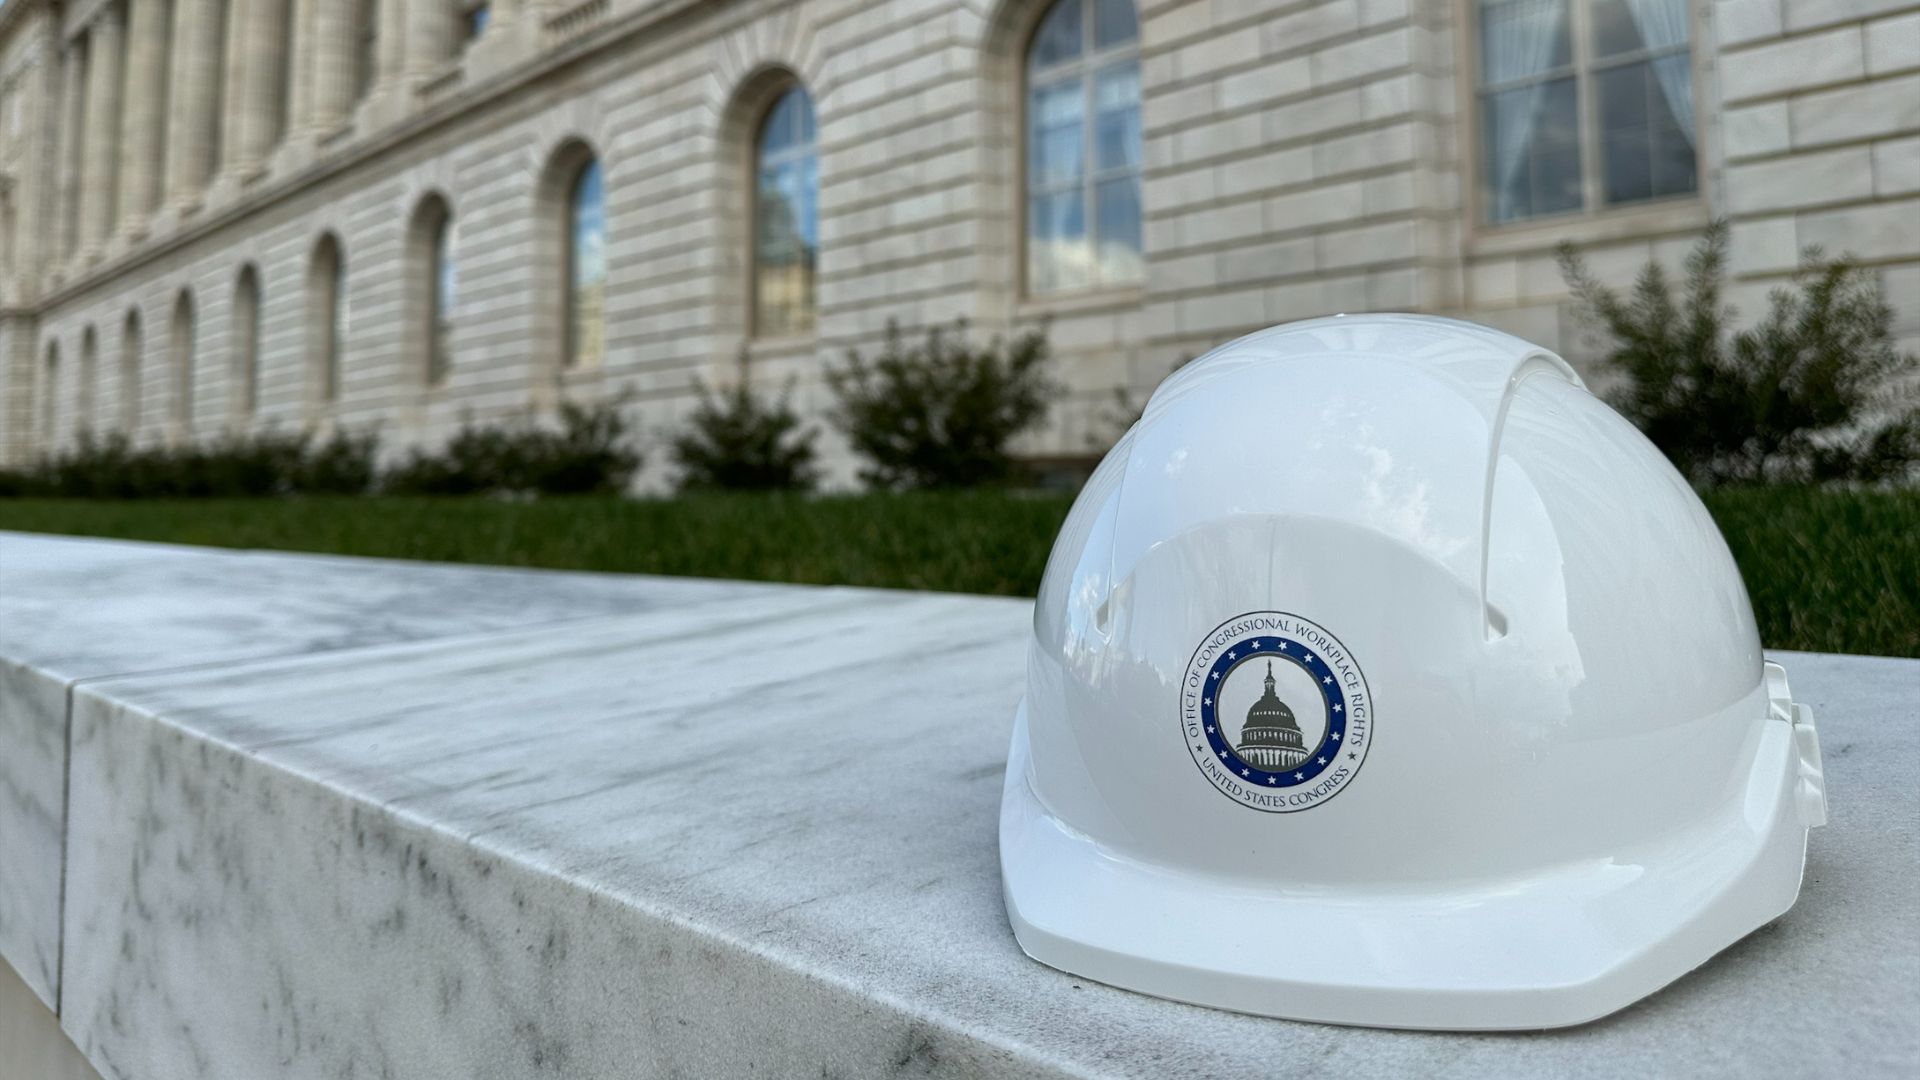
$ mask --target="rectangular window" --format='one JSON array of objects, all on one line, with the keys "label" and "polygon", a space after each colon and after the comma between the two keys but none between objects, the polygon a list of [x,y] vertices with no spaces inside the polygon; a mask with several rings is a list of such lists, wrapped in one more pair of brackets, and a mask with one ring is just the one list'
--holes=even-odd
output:
[{"label": "rectangular window", "polygon": [[354,73],[356,102],[365,98],[372,89],[377,76],[379,37],[379,0],[358,0],[356,11]]},{"label": "rectangular window", "polygon": [[1480,180],[1483,220],[1497,224],[1562,213],[1588,211],[1696,193],[1697,183],[1689,14],[1685,0],[1478,0]]}]

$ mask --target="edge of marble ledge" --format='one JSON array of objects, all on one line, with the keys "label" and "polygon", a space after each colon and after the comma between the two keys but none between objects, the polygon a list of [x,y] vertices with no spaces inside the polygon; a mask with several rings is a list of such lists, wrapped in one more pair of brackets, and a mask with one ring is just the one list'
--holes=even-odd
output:
[{"label": "edge of marble ledge", "polygon": [[[992,1047],[1032,1066],[1035,1075],[1091,1076],[1084,1064],[1035,1042],[1016,1038],[914,997],[876,987],[798,951],[744,935],[708,919],[697,908],[684,908],[649,894],[615,890],[520,847],[447,826],[441,819],[401,803],[380,800],[344,783],[272,754],[271,748],[255,749],[169,716],[149,702],[123,699],[116,692],[122,683],[131,691],[188,672],[163,672],[91,680],[75,687],[72,707],[77,713],[83,706],[113,710],[126,722],[163,726],[186,739],[205,744],[244,760],[249,767],[269,769],[291,782],[306,785],[326,796],[387,817],[399,828],[419,836],[433,836],[469,852],[512,865],[664,928],[715,948],[755,957],[782,970],[819,982],[906,1020],[943,1030],[955,1037]],[[449,638],[375,646],[365,652],[402,652],[447,646]],[[332,655],[243,661],[232,666],[326,663],[338,658]],[[459,636],[478,639],[512,635],[516,630]],[[598,623],[620,621],[625,616],[608,616],[586,620]]]},{"label": "edge of marble ledge", "polygon": [[[387,569],[414,569],[435,573],[527,574],[561,576],[631,582],[689,583],[718,586],[790,590],[843,589],[895,594],[902,593],[959,597],[991,601],[1014,601],[1031,604],[1035,598],[918,587],[840,582],[803,582],[774,579],[728,577],[638,570],[608,570],[440,560],[257,547],[235,547],[90,535],[37,532],[0,528],[0,540],[55,541],[135,548],[159,548],[175,554],[240,557],[288,558],[349,566],[375,565]],[[0,581],[6,576],[5,559],[0,559]]]},{"label": "edge of marble ledge", "polygon": [[[753,585],[786,588],[838,587],[885,589],[879,586],[851,586],[638,571],[600,570],[475,562],[467,562],[275,548],[231,546],[79,534],[52,533],[0,528],[0,540],[48,541],[139,549],[162,549],[169,553],[213,557],[267,557],[332,563],[348,566],[376,565],[385,568],[408,568],[440,573],[466,571],[477,573],[555,575],[642,581],[691,582],[732,586]],[[0,558],[0,578],[5,577],[6,563]]]}]

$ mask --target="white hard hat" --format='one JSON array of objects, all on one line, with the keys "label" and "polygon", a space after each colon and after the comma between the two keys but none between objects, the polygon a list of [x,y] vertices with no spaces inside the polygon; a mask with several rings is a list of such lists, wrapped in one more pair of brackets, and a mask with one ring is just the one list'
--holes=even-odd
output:
[{"label": "white hard hat", "polygon": [[1038,596],[1026,694],[1015,724],[999,829],[1006,907],[1021,947],[1044,963],[1119,987],[1256,1014],[1376,1026],[1463,1029],[1543,1028],[1590,1021],[1652,993],[1790,907],[1798,892],[1808,827],[1824,822],[1824,789],[1811,713],[1791,701],[1782,669],[1764,661],[1749,600],[1728,549],[1696,494],[1643,436],[1591,394],[1561,358],[1507,334],[1444,318],[1385,315],[1326,318],[1277,327],[1222,346],[1170,376],[1082,491],[1058,537]]}]

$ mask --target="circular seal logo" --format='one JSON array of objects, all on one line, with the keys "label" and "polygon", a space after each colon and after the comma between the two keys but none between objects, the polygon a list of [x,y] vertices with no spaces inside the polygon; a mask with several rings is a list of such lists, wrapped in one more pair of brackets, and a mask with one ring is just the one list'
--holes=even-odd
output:
[{"label": "circular seal logo", "polygon": [[1179,712],[1181,734],[1197,766],[1216,789],[1240,804],[1263,812],[1290,813],[1315,807],[1334,797],[1357,775],[1372,742],[1372,699],[1359,663],[1334,635],[1310,620],[1285,612],[1255,611],[1227,620],[1203,638],[1184,674]]}]

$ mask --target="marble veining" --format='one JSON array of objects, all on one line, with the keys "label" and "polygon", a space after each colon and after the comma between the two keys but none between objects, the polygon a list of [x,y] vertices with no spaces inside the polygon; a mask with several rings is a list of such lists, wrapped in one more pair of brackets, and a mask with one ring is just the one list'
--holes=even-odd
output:
[{"label": "marble veining", "polygon": [[52,1005],[58,981],[59,920],[65,781],[66,686],[0,654],[0,953],[43,1004]]},{"label": "marble veining", "polygon": [[221,664],[596,617],[723,598],[753,587],[727,582],[566,573],[250,552],[0,532],[0,792],[0,954],[50,1008],[58,1003],[58,954],[68,688],[84,679]]}]

